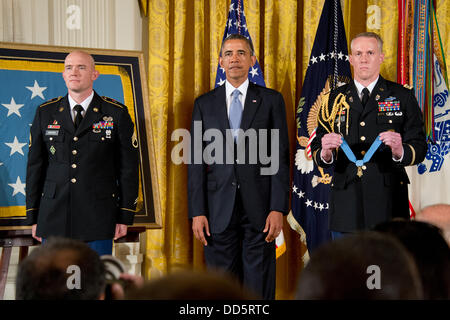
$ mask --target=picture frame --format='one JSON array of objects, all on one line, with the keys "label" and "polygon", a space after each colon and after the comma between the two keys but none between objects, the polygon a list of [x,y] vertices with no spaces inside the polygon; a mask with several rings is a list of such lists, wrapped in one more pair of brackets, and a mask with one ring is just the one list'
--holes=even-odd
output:
[{"label": "picture frame", "polygon": [[[19,146],[24,144],[25,136],[30,134],[26,123],[31,124],[36,107],[47,100],[68,94],[62,76],[65,56],[73,50],[82,50],[91,54],[96,62],[96,69],[100,72],[100,76],[94,83],[94,89],[101,95],[107,96],[125,104],[135,125],[139,143],[139,171],[140,175],[138,204],[134,222],[134,226],[144,226],[150,229],[161,228],[161,209],[157,177],[146,76],[143,51],[114,50],[21,44],[0,42],[0,85],[7,84],[2,88],[11,88],[0,93],[0,183],[5,190],[0,195],[0,229],[30,225],[25,212],[25,193],[19,187],[25,184],[27,145],[21,148],[22,154],[15,149],[15,153],[8,156],[7,152],[13,153],[13,148],[3,149],[11,144],[13,134]],[[17,174],[9,174],[10,162],[18,165]],[[19,127],[20,132],[16,134],[7,131],[7,123],[14,130]],[[21,81],[26,79],[30,85],[20,84],[14,85],[14,81]],[[2,132],[8,132],[8,137],[2,137]],[[102,81],[109,84],[102,88]],[[41,79],[33,82],[33,77]],[[9,198],[11,191],[14,196]],[[122,85],[121,90],[116,87]],[[12,161],[13,156],[18,158]]]}]

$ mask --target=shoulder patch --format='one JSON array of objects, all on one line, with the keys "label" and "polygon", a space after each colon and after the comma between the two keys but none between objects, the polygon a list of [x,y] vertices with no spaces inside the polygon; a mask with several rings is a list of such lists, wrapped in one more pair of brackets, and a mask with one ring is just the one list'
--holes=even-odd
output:
[{"label": "shoulder patch", "polygon": [[126,106],[119,102],[111,98],[105,96],[101,96],[101,98],[105,101],[114,105],[121,108],[126,108]]},{"label": "shoulder patch", "polygon": [[50,104],[54,103],[60,100],[61,98],[62,100],[62,96],[60,96],[55,98],[54,98],[46,102],[45,102],[39,106],[39,108],[47,105]]}]

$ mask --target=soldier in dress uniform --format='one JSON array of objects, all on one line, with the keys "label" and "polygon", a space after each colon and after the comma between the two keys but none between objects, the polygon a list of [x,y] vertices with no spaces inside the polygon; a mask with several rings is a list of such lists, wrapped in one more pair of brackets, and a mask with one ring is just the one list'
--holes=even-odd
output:
[{"label": "soldier in dress uniform", "polygon": [[39,240],[54,236],[59,236],[83,240],[100,254],[112,254],[112,240],[126,235],[128,226],[133,223],[138,193],[138,144],[133,124],[126,106],[112,99],[99,96],[93,89],[93,83],[99,76],[93,57],[88,53],[81,51],[74,51],[67,55],[63,75],[68,91],[66,96],[53,99],[39,106],[31,128],[27,169],[26,188],[26,212],[32,223],[32,236]]},{"label": "soldier in dress uniform", "polygon": [[380,74],[380,67],[384,57],[382,51],[383,41],[376,33],[367,32],[358,35],[351,41],[351,53],[349,60],[354,69],[354,80],[331,92],[328,99],[319,112],[317,134],[312,144],[313,159],[318,166],[325,167],[333,165],[334,171],[329,202],[329,224],[333,239],[345,233],[371,228],[377,224],[395,217],[409,218],[408,186],[409,180],[404,167],[422,162],[426,154],[427,146],[423,127],[422,114],[412,90],[393,82],[384,79]]}]

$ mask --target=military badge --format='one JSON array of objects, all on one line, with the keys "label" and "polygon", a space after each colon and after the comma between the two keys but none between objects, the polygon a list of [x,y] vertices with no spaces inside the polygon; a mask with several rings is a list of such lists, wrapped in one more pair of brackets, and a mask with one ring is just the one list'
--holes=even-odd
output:
[{"label": "military badge", "polygon": [[[112,120],[110,121],[101,121],[93,124],[93,129],[96,129],[99,130],[101,129],[112,130],[114,126],[114,124]],[[95,130],[94,132],[96,132]]]},{"label": "military badge", "polygon": [[391,112],[400,111],[400,101],[380,101],[382,102],[378,102],[378,111],[381,112]]},{"label": "military badge", "polygon": [[50,147],[50,151],[52,155],[54,155],[56,151],[55,147],[53,145]]}]

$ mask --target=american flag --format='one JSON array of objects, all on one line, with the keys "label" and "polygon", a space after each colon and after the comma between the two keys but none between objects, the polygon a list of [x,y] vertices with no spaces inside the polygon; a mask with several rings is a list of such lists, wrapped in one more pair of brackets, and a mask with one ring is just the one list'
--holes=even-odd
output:
[{"label": "american flag", "polygon": [[294,178],[292,190],[292,212],[288,217],[288,221],[292,228],[300,233],[302,238],[306,237],[307,246],[310,253],[321,244],[329,240],[331,236],[328,227],[328,200],[330,189],[330,183],[333,173],[332,169],[319,169],[313,162],[311,158],[310,145],[315,136],[315,126],[310,125],[317,119],[318,108],[323,93],[345,82],[349,82],[351,77],[346,38],[341,9],[339,0],[326,0],[322,12],[304,81],[300,100],[296,111],[297,129],[297,148],[295,156]]},{"label": "american flag", "polygon": [[[25,217],[25,198],[26,170],[30,129],[37,107],[44,102],[53,98],[66,95],[68,91],[61,75],[64,67],[63,60],[52,62],[36,59],[16,58],[12,52],[6,50],[0,54],[0,171],[0,224],[9,219],[18,219]],[[106,74],[100,76],[94,84],[94,88],[101,95],[105,95],[123,103],[124,97],[121,79],[119,75]]]},{"label": "american flag", "polygon": [[[242,0],[232,0],[230,4],[228,17],[225,28],[223,39],[222,41],[228,36],[232,34],[240,34],[252,41],[247,27],[246,20],[244,13],[244,8]],[[257,60],[255,65],[249,69],[249,80],[252,82],[265,87],[265,84],[263,76],[262,71]],[[215,87],[218,87],[224,84],[226,79],[225,71],[219,64],[217,68],[216,76]]]}]

